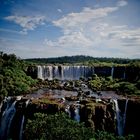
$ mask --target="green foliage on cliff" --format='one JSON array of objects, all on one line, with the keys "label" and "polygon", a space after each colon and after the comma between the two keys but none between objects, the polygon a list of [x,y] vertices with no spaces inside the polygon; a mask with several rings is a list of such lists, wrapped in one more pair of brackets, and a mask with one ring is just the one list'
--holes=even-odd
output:
[{"label": "green foliage on cliff", "polygon": [[65,114],[46,115],[47,114],[36,113],[33,119],[29,120],[28,121],[26,125],[25,131],[24,135],[26,140],[34,140],[32,139],[41,140],[81,140],[130,140],[134,137],[133,136],[121,137],[116,136],[113,134],[108,134],[110,133],[100,131],[96,132],[96,133],[91,130],[91,128],[86,128],[84,125],[84,124],[76,122],[77,121],[72,120]]},{"label": "green foliage on cliff", "polygon": [[92,79],[88,81],[88,85],[91,89],[95,91],[104,90],[108,90],[113,89],[113,85],[117,82],[114,80],[113,80],[111,76],[105,78],[103,77],[98,77],[95,73],[92,77]]},{"label": "green foliage on cliff", "polygon": [[114,90],[124,95],[140,95],[140,80],[136,81],[132,83],[132,82],[125,81],[125,80],[123,81],[120,79],[121,80],[117,79],[112,79],[111,75],[110,77],[102,78],[104,77],[99,77],[95,74],[94,74],[91,80],[88,81],[88,85],[93,91],[106,90]]},{"label": "green foliage on cliff", "polygon": [[28,122],[26,126],[25,134],[25,138],[28,140],[34,139],[43,140],[47,140],[45,139],[52,140],[88,140],[88,139],[93,137],[93,135],[92,130],[85,127],[84,126],[83,124],[80,124],[76,122],[75,121],[70,119],[67,115],[63,114],[49,115],[42,114],[40,113],[35,114],[35,115],[33,120],[28,120]]},{"label": "green foliage on cliff", "polygon": [[126,137],[120,136],[116,136],[113,134],[103,131],[97,131],[95,135],[95,138],[89,140],[133,140],[134,136],[132,135],[124,136]]},{"label": "green foliage on cliff", "polygon": [[17,95],[22,93],[25,92],[31,88],[29,87],[36,83],[35,82],[31,77],[27,76],[25,72],[26,66],[26,65],[23,60],[18,59],[14,54],[7,55],[9,54],[3,54],[1,51],[0,56],[0,96],[8,96]]}]

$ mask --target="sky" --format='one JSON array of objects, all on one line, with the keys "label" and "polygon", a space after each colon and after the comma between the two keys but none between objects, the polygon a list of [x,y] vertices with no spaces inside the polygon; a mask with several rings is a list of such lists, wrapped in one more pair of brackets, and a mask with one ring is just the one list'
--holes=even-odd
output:
[{"label": "sky", "polygon": [[22,58],[40,58],[57,57],[64,56],[83,55],[87,55],[95,57],[108,57],[131,58],[140,58],[140,0],[0,0],[0,51],[2,51],[9,54],[13,53]]}]

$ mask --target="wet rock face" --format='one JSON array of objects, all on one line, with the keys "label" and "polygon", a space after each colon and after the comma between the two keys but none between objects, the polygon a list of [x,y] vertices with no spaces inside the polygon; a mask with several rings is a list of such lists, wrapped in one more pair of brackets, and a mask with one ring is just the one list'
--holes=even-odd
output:
[{"label": "wet rock face", "polygon": [[111,69],[113,68],[109,67],[104,67],[106,66],[102,67],[95,67],[94,70],[95,74],[97,74],[99,76],[111,76]]},{"label": "wet rock face", "polygon": [[38,78],[37,77],[37,67],[33,66],[29,66],[27,69],[26,73],[27,75],[32,77],[34,79]]},{"label": "wet rock face", "polygon": [[126,79],[129,81],[134,81],[140,79],[140,70],[137,66],[137,68],[135,67],[136,68],[132,67],[126,67]]},{"label": "wet rock face", "polygon": [[126,122],[125,131],[125,135],[130,134],[134,134],[136,140],[140,139],[140,99],[130,99],[128,102],[128,106],[126,116]]},{"label": "wet rock face", "polygon": [[96,131],[99,130],[101,130],[110,132],[114,132],[115,134],[116,128],[115,121],[114,116],[115,118],[115,113],[113,109],[113,105],[110,103],[111,104],[106,104],[90,102],[83,105],[84,106],[80,109],[80,113],[81,121],[85,122],[86,126],[94,128],[92,129]]},{"label": "wet rock face", "polygon": [[32,117],[34,113],[38,113],[39,112],[43,113],[54,114],[60,111],[64,110],[63,106],[58,105],[60,104],[46,103],[32,103],[32,102],[28,105],[26,114],[28,117]]},{"label": "wet rock face", "polygon": [[120,78],[121,80],[121,78],[125,79],[125,67],[123,66],[117,66],[119,67],[114,67],[113,79],[114,78]]},{"label": "wet rock face", "polygon": [[111,103],[107,105],[106,112],[105,125],[105,130],[112,133],[116,132],[116,120],[114,119],[115,117],[115,112],[113,107],[113,103],[112,105]]}]

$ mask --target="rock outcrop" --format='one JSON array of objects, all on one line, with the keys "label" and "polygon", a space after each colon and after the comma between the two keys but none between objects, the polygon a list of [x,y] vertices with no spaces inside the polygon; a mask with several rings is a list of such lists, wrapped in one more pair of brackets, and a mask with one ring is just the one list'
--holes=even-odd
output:
[{"label": "rock outcrop", "polygon": [[87,101],[86,103],[86,101],[81,104],[83,104],[80,110],[80,115],[81,121],[85,122],[86,126],[94,128],[92,129],[96,131],[99,130],[101,130],[110,132],[114,132],[115,134],[116,128],[116,123],[114,117],[115,119],[115,112],[113,108],[113,104],[111,103],[107,103],[105,104],[101,102],[97,103],[94,101]]},{"label": "rock outcrop", "polygon": [[125,132],[124,130],[125,134],[125,135],[130,134],[134,134],[135,138],[135,140],[139,140],[140,138],[140,98],[135,98],[137,99],[131,99],[128,101],[128,105],[126,115],[126,119]]}]

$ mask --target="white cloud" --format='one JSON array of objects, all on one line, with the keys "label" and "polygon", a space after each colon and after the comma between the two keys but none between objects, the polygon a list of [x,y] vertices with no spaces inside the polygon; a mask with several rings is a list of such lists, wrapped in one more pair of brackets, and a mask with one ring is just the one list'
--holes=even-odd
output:
[{"label": "white cloud", "polygon": [[61,13],[62,13],[62,10],[61,9],[57,9],[58,12]]},{"label": "white cloud", "polygon": [[0,28],[0,32],[5,32],[9,33],[20,34],[24,35],[24,33],[20,31],[12,30],[10,29]]},{"label": "white cloud", "polygon": [[46,44],[46,46],[53,47],[88,47],[92,45],[94,43],[83,34],[81,33],[83,32],[73,32],[73,33],[65,35],[62,36],[57,39],[59,40],[53,41],[46,39],[45,40],[44,44]]},{"label": "white cloud", "polygon": [[[92,9],[87,7],[84,8],[81,12],[77,13],[70,13],[59,19],[54,21],[53,22],[54,25],[61,28],[63,32],[64,35],[63,35],[56,40],[54,41],[50,40],[46,40],[45,44],[48,46],[58,46],[59,48],[63,47],[70,49],[74,49],[78,48],[77,53],[81,52],[86,54],[92,54],[98,56],[95,54],[100,54],[103,56],[109,56],[111,55],[115,57],[115,56],[122,57],[134,57],[134,54],[137,54],[138,51],[140,51],[139,47],[140,43],[140,29],[138,28],[133,29],[129,27],[126,25],[117,25],[117,21],[113,24],[108,23],[106,19],[108,15],[117,10],[119,10],[119,6],[124,6],[128,3],[124,1],[119,1],[116,7],[109,7]],[[133,50],[135,47],[135,51]]]},{"label": "white cloud", "polygon": [[105,17],[110,13],[111,13],[117,10],[119,8],[117,7],[109,7],[94,9],[88,8],[90,7],[85,7],[81,12],[77,13],[71,13],[57,20],[53,21],[54,25],[64,29],[67,28],[73,27],[76,26],[80,26],[81,24],[85,24],[93,20]]},{"label": "white cloud", "polygon": [[43,16],[25,16],[11,15],[13,16],[9,16],[5,17],[5,20],[11,21],[19,25],[23,28],[23,31],[21,31],[25,33],[29,30],[34,30],[37,26],[45,24],[45,17]]},{"label": "white cloud", "polygon": [[101,23],[97,25],[91,29],[94,34],[96,34],[96,35],[98,39],[103,41],[103,39],[108,40],[108,41],[111,40],[115,40],[119,42],[120,44],[120,46],[124,46],[125,44],[125,47],[127,43],[128,47],[130,43],[132,47],[133,46],[137,46],[140,45],[140,28],[130,28],[129,26],[129,28],[125,25],[120,26],[110,25],[106,23]]},{"label": "white cloud", "polygon": [[117,6],[122,7],[127,5],[128,3],[128,2],[124,0],[120,0],[117,4]]}]

